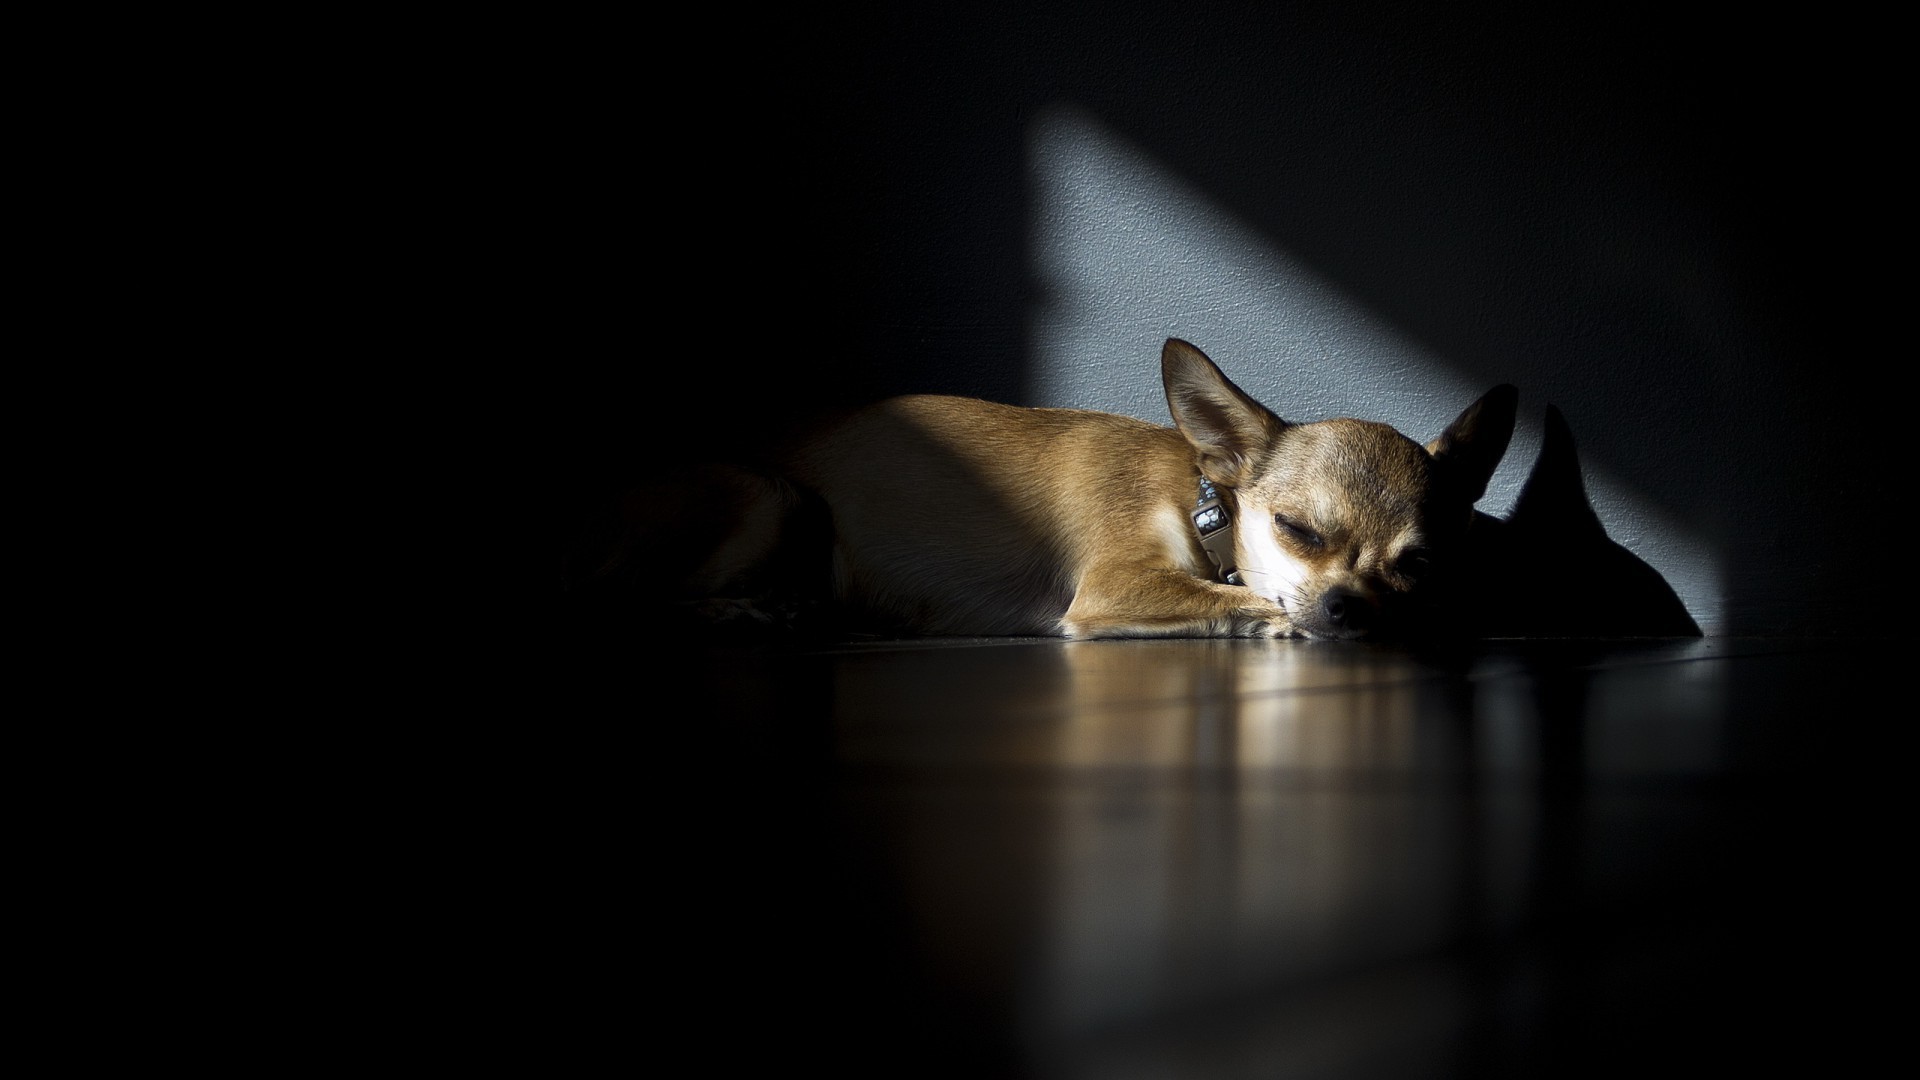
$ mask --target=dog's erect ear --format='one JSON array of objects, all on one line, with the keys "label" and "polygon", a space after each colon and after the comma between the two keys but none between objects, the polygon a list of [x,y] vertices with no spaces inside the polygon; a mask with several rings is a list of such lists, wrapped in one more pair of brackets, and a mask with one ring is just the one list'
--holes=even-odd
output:
[{"label": "dog's erect ear", "polygon": [[1435,457],[1449,481],[1472,502],[1477,502],[1483,495],[1509,444],[1516,419],[1518,392],[1513,385],[1502,384],[1490,390],[1460,414],[1442,434],[1427,445],[1426,449]]},{"label": "dog's erect ear", "polygon": [[1202,474],[1219,485],[1236,486],[1260,451],[1289,425],[1233,384],[1207,356],[1186,341],[1169,338],[1162,351],[1162,375],[1170,411],[1177,427],[1196,449]]}]

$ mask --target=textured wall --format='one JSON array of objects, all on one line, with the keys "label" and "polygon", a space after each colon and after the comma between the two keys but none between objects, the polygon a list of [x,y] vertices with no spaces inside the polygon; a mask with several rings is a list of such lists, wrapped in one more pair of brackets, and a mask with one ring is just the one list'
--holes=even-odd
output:
[{"label": "textured wall", "polygon": [[[1165,422],[1168,413],[1156,374],[1160,342],[1172,335],[1200,344],[1240,385],[1290,420],[1350,415],[1389,422],[1424,443],[1491,385],[1470,382],[1472,365],[1462,365],[1396,328],[1385,315],[1213,202],[1172,170],[1077,109],[1065,107],[1037,118],[1033,128],[1032,261],[1039,288],[1027,376],[1028,397],[1036,404],[1092,406]],[[1590,462],[1585,470],[1589,494],[1612,536],[1663,573],[1707,633],[1726,629],[1719,562],[1710,544],[1681,520],[1662,513],[1653,497]],[[1528,362],[1502,378],[1522,383],[1527,400],[1514,441],[1481,509],[1504,515],[1538,454],[1542,378]]]}]

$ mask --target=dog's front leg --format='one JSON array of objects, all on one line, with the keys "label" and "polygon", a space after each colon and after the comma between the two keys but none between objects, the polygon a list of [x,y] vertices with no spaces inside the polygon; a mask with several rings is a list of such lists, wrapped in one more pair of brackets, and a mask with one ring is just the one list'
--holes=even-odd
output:
[{"label": "dog's front leg", "polygon": [[1178,570],[1129,566],[1102,566],[1085,573],[1061,625],[1066,636],[1077,639],[1111,637],[1298,637],[1284,609],[1246,588],[1204,581]]}]

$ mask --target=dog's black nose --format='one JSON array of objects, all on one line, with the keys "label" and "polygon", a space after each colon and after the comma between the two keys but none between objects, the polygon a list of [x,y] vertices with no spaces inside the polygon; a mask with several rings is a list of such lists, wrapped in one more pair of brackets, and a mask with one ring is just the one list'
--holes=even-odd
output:
[{"label": "dog's black nose", "polygon": [[1322,595],[1321,610],[1327,622],[1338,630],[1353,634],[1360,634],[1372,629],[1376,612],[1374,606],[1367,597],[1351,590],[1333,589]]}]

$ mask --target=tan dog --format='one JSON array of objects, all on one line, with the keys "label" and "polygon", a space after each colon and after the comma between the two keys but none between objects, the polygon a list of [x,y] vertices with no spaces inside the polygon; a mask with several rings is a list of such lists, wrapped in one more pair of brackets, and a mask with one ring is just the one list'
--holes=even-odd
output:
[{"label": "tan dog", "polygon": [[727,595],[790,538],[791,511],[816,496],[830,518],[832,599],[887,632],[933,635],[1040,635],[1073,637],[1207,636],[1348,638],[1399,635],[1430,626],[1417,601],[1430,581],[1443,577],[1465,541],[1479,500],[1511,437],[1517,393],[1498,386],[1467,409],[1426,448],[1384,424],[1351,419],[1290,424],[1241,391],[1198,348],[1170,339],[1162,352],[1162,376],[1175,428],[1094,411],[1018,407],[959,397],[909,396],[882,401],[809,433],[781,455],[780,482],[736,476],[726,487],[758,495],[728,519],[725,539],[693,576],[701,595]]}]

